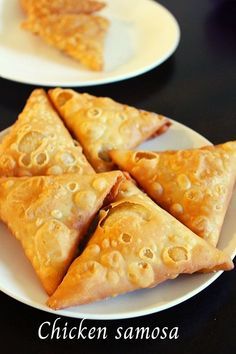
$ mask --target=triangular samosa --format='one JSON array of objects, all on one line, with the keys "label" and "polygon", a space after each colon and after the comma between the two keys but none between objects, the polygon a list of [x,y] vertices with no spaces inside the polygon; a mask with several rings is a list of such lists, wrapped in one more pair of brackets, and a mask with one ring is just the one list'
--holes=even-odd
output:
[{"label": "triangular samosa", "polygon": [[114,162],[122,169],[129,172],[149,195],[152,199],[186,225],[194,232],[216,247],[226,212],[232,193],[236,177],[236,142],[229,142],[215,146],[207,146],[202,148],[185,150],[157,152],[139,151],[114,151],[110,154]]},{"label": "triangular samosa", "polygon": [[80,146],[75,146],[75,143],[56,112],[51,105],[45,92],[41,88],[33,91],[26,104],[16,123],[10,128],[10,132],[4,137],[0,147],[0,176],[24,176],[47,175],[53,175],[67,173],[89,174],[95,172],[90,165],[83,154]]},{"label": "triangular samosa", "polygon": [[38,17],[37,17],[32,14],[22,23],[22,28],[26,29],[42,38],[48,44],[62,51],[72,58],[77,60],[82,64],[91,70],[100,71],[103,69],[104,63],[103,53],[104,49],[105,38],[109,25],[109,21],[105,18],[101,16],[82,14],[62,14]]},{"label": "triangular samosa", "polygon": [[59,88],[48,91],[54,105],[62,117],[65,123],[75,137],[81,144],[84,150],[85,155],[96,171],[101,172],[111,170],[114,166],[108,154],[109,150],[114,149],[127,148],[127,149],[135,147],[147,139],[161,133],[166,130],[170,123],[166,118],[157,114],[137,109],[136,108],[121,104],[109,98],[101,97],[97,97],[87,94],[80,94],[72,90]]},{"label": "triangular samosa", "polygon": [[40,177],[0,178],[0,219],[5,222],[16,238],[20,241],[26,255],[32,264],[45,289],[48,294],[52,294],[60,283],[77,251],[77,247],[85,234],[94,216],[103,204],[105,197],[112,199],[117,193],[117,189],[123,177],[122,173],[117,171],[97,175],[97,174],[78,176],[80,175],[44,176]]},{"label": "triangular samosa", "polygon": [[110,205],[107,209],[100,212],[100,220],[96,230],[84,251],[72,264],[61,284],[47,303],[52,309],[58,309],[88,303],[138,289],[152,287],[168,279],[172,279],[183,273],[192,273],[200,270],[211,271],[220,269],[227,270],[233,268],[233,264],[229,257],[221,251],[215,248],[194,233],[157,205],[129,181],[124,181],[115,203]]}]

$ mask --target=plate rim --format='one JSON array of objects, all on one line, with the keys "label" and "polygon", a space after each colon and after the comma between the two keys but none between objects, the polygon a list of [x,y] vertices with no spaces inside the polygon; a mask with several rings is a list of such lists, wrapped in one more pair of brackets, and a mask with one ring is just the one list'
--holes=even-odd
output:
[{"label": "plate rim", "polygon": [[[168,305],[160,305],[157,310],[155,307],[135,311],[133,312],[116,313],[115,315],[111,314],[100,315],[84,313],[82,312],[78,313],[68,312],[65,310],[58,310],[54,311],[45,305],[41,305],[34,301],[26,300],[20,297],[15,295],[10,291],[3,291],[0,284],[0,291],[17,301],[29,306],[32,308],[43,311],[47,313],[53,314],[56,316],[60,316],[79,319],[94,320],[117,320],[124,319],[135,318],[161,312],[167,310],[193,298],[194,296],[198,294],[204,290],[209,286],[217,279],[221,276],[224,271],[218,271],[211,276],[206,282],[189,293],[169,302]],[[106,300],[109,301],[109,299]]]},{"label": "plate rim", "polygon": [[[172,21],[175,27],[176,35],[175,42],[172,43],[172,47],[162,57],[157,60],[153,61],[152,63],[122,74],[117,74],[114,76],[110,76],[106,78],[100,79],[95,79],[82,81],[68,82],[63,82],[56,80],[54,81],[50,80],[50,82],[42,80],[42,81],[32,79],[28,79],[24,80],[23,78],[17,78],[16,74],[14,78],[9,75],[4,75],[4,73],[0,73],[0,78],[23,84],[34,85],[46,87],[82,87],[95,86],[109,84],[126,80],[142,75],[150,71],[159,66],[163,63],[170,57],[171,57],[176,50],[180,42],[181,34],[180,26],[176,18],[168,8],[158,2],[154,0],[144,0],[153,4],[153,6],[159,7],[168,14]],[[1,1],[5,0],[0,0]]]}]

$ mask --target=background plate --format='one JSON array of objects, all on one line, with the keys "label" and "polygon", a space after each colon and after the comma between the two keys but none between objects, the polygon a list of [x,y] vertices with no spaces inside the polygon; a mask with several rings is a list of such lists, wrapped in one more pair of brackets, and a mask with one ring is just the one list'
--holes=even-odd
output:
[{"label": "background plate", "polygon": [[179,42],[180,34],[179,27],[174,17],[162,6],[151,0],[106,0],[108,7],[100,12],[110,19],[111,25],[107,38],[105,49],[105,68],[103,72],[96,73],[85,69],[77,62],[55,49],[50,47],[40,39],[30,33],[20,29],[20,23],[25,19],[19,4],[19,0],[0,0],[0,76],[7,79],[36,85],[57,86],[82,86],[95,85],[114,82],[139,75],[159,65],[169,57],[175,50]]},{"label": "background plate", "polygon": [[[75,307],[60,311],[53,311],[46,307],[45,303],[47,296],[44,292],[29,262],[26,258],[19,243],[10,233],[4,225],[0,222],[0,290],[14,298],[24,303],[39,309],[61,315],[78,318],[97,319],[116,319],[134,317],[148,314],[160,311],[169,308],[182,302],[190,298],[205,288],[223,273],[221,272],[206,274],[183,275],[174,280],[167,281],[152,289],[144,289],[92,304]],[[173,122],[171,128],[164,134],[141,145],[141,149],[150,150],[155,150],[176,149],[197,147],[209,144],[209,141],[194,131],[179,123]],[[219,248],[227,251],[233,257],[235,253],[236,245],[236,190],[235,190],[226,216],[221,235],[219,244]],[[0,135],[0,141],[6,132],[4,130]]]}]

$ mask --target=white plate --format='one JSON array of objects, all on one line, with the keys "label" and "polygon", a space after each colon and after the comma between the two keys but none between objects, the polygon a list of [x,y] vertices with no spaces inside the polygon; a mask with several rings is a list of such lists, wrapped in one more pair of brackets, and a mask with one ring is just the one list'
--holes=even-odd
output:
[{"label": "white plate", "polygon": [[[0,223],[0,290],[14,298],[24,303],[39,309],[61,315],[78,318],[97,319],[114,319],[134,317],[154,313],[174,306],[190,298],[204,289],[220,276],[221,272],[206,274],[183,275],[174,280],[168,281],[152,289],[140,290],[132,293],[119,296],[115,298],[102,301],[93,304],[80,306],[60,311],[51,311],[45,304],[47,296],[42,289],[40,284],[30,264],[27,260],[20,245],[3,224]],[[170,129],[164,134],[143,144],[140,148],[148,150],[158,150],[173,149],[197,147],[210,144],[205,138],[180,123],[174,122]],[[236,221],[235,217],[236,213],[236,190],[234,190],[234,194],[225,219],[220,239],[219,248],[227,251],[233,258],[236,247]],[[4,130],[0,135],[0,140],[6,132]]]},{"label": "white plate", "polygon": [[57,86],[83,86],[103,84],[118,81],[139,75],[161,64],[174,52],[179,42],[180,34],[179,27],[175,19],[167,9],[151,0],[106,0],[108,7],[100,12],[110,19],[111,25],[107,38],[105,49],[105,68],[103,72],[96,73],[88,70],[72,59],[46,44],[40,39],[30,33],[20,29],[20,23],[25,19],[19,4],[19,0],[0,0],[0,76],[7,79],[36,85]]}]

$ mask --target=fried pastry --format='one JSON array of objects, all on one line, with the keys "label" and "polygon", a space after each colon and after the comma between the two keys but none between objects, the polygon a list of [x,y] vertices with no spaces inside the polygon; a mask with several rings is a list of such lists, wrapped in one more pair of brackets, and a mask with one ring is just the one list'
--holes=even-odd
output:
[{"label": "fried pastry", "polygon": [[226,270],[233,268],[233,264],[229,257],[221,251],[215,248],[194,233],[157,205],[129,181],[124,181],[115,202],[106,209],[100,212],[100,220],[96,230],[84,251],[72,264],[62,282],[47,303],[52,309],[58,309],[88,303],[138,289],[153,287],[168,279],[172,279],[183,273],[192,273],[202,269],[210,271],[221,269]]},{"label": "fried pastry", "polygon": [[167,129],[170,123],[166,118],[157,114],[141,110],[125,105],[116,102],[109,98],[97,97],[87,94],[80,94],[72,90],[57,88],[49,91],[49,95],[54,105],[62,117],[66,125],[81,144],[84,150],[85,155],[96,171],[101,172],[110,170],[115,167],[108,154],[108,150],[123,148],[133,148],[152,136],[162,133]]},{"label": "fried pastry", "polygon": [[68,173],[88,174],[95,173],[83,154],[80,146],[75,146],[75,143],[50,103],[45,92],[40,89],[33,91],[23,111],[20,115],[17,121],[12,127],[9,133],[5,137],[0,145],[0,176],[25,176],[46,175]]},{"label": "fried pastry", "polygon": [[117,189],[123,177],[122,173],[117,171],[96,175],[73,175],[30,177],[13,178],[0,178],[0,219],[5,222],[16,238],[20,241],[26,255],[32,264],[43,286],[48,294],[52,294],[60,283],[66,271],[76,254],[78,245],[85,234],[94,216],[103,204],[105,198],[109,195],[109,200],[114,198],[117,193]]},{"label": "fried pastry", "polygon": [[110,154],[114,162],[122,169],[129,172],[136,180],[143,189],[162,207],[191,229],[195,233],[213,245],[217,245],[220,233],[226,212],[232,193],[236,177],[236,141],[214,146],[207,146],[202,148],[186,150],[157,152],[138,151],[112,151]]},{"label": "fried pastry", "polygon": [[21,7],[25,13],[28,13],[29,11],[29,7],[32,2],[33,4],[33,0],[20,0],[20,3]]},{"label": "fried pastry", "polygon": [[49,16],[42,16],[36,17],[31,13],[26,20],[22,24],[22,28],[26,29],[42,38],[48,44],[62,51],[71,57],[79,61],[83,65],[91,70],[100,71],[103,69],[104,63],[103,53],[106,34],[109,26],[109,21],[105,18],[101,16],[95,16],[84,14],[53,14]]},{"label": "fried pastry", "polygon": [[105,3],[103,2],[91,0],[21,0],[21,6],[26,14],[32,13],[36,16],[42,16],[42,15],[46,16],[52,14],[78,14],[82,13],[89,14],[98,11],[105,7]]}]

